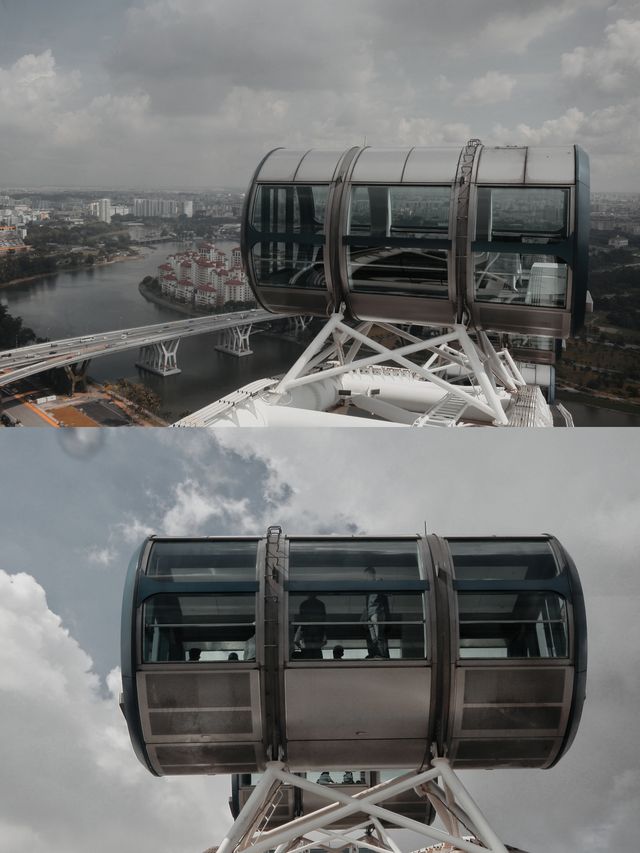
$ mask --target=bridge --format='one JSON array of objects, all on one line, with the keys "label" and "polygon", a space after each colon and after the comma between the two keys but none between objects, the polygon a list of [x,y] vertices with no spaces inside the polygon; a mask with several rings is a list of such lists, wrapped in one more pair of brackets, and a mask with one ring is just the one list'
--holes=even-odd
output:
[{"label": "bridge", "polygon": [[53,368],[68,367],[73,384],[84,378],[90,360],[136,348],[140,350],[139,367],[164,376],[180,373],[176,359],[180,338],[215,332],[225,333],[218,349],[237,355],[251,354],[248,345],[249,336],[254,325],[288,317],[285,315],[275,314],[263,309],[252,309],[245,311],[172,321],[166,323],[88,334],[76,337],[7,350],[0,351],[0,387]]}]

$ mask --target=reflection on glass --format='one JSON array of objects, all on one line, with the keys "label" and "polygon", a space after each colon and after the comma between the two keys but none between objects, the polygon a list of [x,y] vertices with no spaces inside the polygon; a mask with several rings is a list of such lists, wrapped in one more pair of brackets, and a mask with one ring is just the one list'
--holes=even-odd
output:
[{"label": "reflection on glass", "polygon": [[234,542],[216,541],[192,541],[159,541],[152,545],[146,574],[164,580],[206,580],[219,581],[256,580],[256,565],[257,545],[255,541]]},{"label": "reflection on glass", "polygon": [[290,242],[258,243],[252,250],[253,267],[260,284],[268,286],[291,287],[313,289],[325,289],[325,280],[323,256],[323,247],[314,245]]},{"label": "reflection on glass", "polygon": [[311,233],[323,233],[329,187],[325,185],[319,186],[287,185],[258,185],[253,205],[252,225],[257,230],[263,233],[294,234]]},{"label": "reflection on glass", "polygon": [[459,653],[461,658],[555,658],[568,657],[566,604],[559,595],[552,593],[529,593],[458,592],[459,622],[460,626]]},{"label": "reflection on glass", "polygon": [[549,542],[545,540],[521,540],[447,539],[454,565],[455,579],[472,580],[503,580],[508,581],[553,579],[558,573],[558,567]]},{"label": "reflection on glass", "polygon": [[381,586],[381,590],[366,590],[360,593],[297,593],[289,595],[289,643],[291,660],[326,660],[341,661],[369,659],[423,659],[425,655],[425,621],[422,593],[389,592]]},{"label": "reflection on glass", "polygon": [[219,661],[255,660],[255,594],[239,595],[183,595],[161,594],[152,597],[145,604],[143,610],[144,627],[143,662],[186,662],[191,663]]},{"label": "reflection on glass", "polygon": [[373,292],[444,298],[448,297],[448,254],[446,250],[410,247],[387,246],[381,245],[376,247],[356,246],[348,246],[348,277],[350,289],[356,292]]},{"label": "reflection on glass", "polygon": [[346,581],[350,580],[367,581],[363,571],[370,567],[375,567],[376,579],[382,582],[414,580],[420,580],[417,542],[413,540],[375,540],[357,539],[355,540],[305,540],[291,541],[289,555],[289,575],[292,580]]},{"label": "reflection on glass", "polygon": [[553,256],[539,255],[524,255],[496,252],[477,252],[473,254],[474,264],[475,300],[482,301],[545,307],[562,307],[566,306],[568,268],[566,264]]},{"label": "reflection on glass", "polygon": [[353,187],[351,192],[348,234],[378,237],[412,237],[422,239],[434,238],[441,239],[447,236],[449,227],[450,187],[426,186],[385,186],[373,185]]},{"label": "reflection on glass", "polygon": [[556,343],[555,338],[538,335],[520,335],[510,334],[506,336],[512,348],[529,349],[539,351],[554,351]]},{"label": "reflection on glass", "polygon": [[560,188],[501,188],[479,187],[477,197],[476,228],[475,240],[486,241],[546,242],[555,242],[566,239],[568,234],[568,214],[569,190]]}]

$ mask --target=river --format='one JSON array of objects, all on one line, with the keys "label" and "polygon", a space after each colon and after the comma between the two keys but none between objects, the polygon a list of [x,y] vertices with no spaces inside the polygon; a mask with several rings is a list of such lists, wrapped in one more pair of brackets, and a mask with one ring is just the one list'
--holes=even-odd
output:
[{"label": "river", "polygon": [[[0,290],[0,299],[14,316],[18,316],[39,335],[53,340],[98,332],[182,319],[185,315],[147,301],[139,292],[138,284],[145,275],[156,275],[158,265],[172,252],[181,250],[178,244],[166,243],[155,249],[144,249],[145,257],[92,268],[64,272]],[[90,367],[90,375],[100,382],[122,378],[142,383],[157,393],[162,400],[161,411],[168,421],[198,409],[252,380],[284,372],[300,354],[303,345],[273,336],[257,334],[251,336],[252,356],[239,358],[215,350],[216,336],[211,334],[182,339],[178,351],[178,365],[182,372],[176,376],[160,377],[136,367],[137,349],[94,360]],[[640,415],[623,413],[564,400],[564,404],[572,413],[576,426],[625,426],[640,427]],[[218,241],[216,245],[229,254],[236,243]]]},{"label": "river", "polygon": [[[12,315],[18,316],[40,336],[53,340],[104,331],[182,319],[185,315],[147,301],[139,292],[138,283],[147,275],[156,275],[158,265],[172,252],[181,250],[177,244],[166,243],[155,249],[144,249],[145,257],[92,268],[63,272],[33,281],[17,284],[0,291],[0,298]],[[259,378],[283,372],[301,354],[302,345],[270,335],[254,334],[251,338],[252,356],[239,358],[215,351],[216,335],[208,334],[181,339],[178,351],[178,364],[182,373],[164,378],[135,367],[138,351],[133,350],[96,359],[90,365],[89,374],[99,382],[123,378],[142,383],[157,393],[162,400],[161,413],[169,420],[174,420],[186,413],[197,410],[240,386]],[[229,254],[235,244],[217,240],[216,245]]]}]

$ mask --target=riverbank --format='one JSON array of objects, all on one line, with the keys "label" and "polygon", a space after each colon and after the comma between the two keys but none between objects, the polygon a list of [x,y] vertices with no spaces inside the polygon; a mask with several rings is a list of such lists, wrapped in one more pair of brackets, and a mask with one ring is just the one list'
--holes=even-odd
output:
[{"label": "riverbank", "polygon": [[139,293],[147,300],[155,304],[174,311],[180,314],[192,317],[210,316],[211,312],[203,311],[199,311],[192,306],[185,304],[179,303],[166,299],[155,292],[142,281],[138,285]]},{"label": "riverbank", "polygon": [[580,404],[588,407],[635,415],[640,415],[640,403],[602,396],[594,396],[567,388],[557,388],[556,398],[559,402]]},{"label": "riverbank", "polygon": [[0,290],[9,288],[15,285],[27,283],[40,280],[44,278],[49,278],[60,273],[65,273],[77,271],[87,271],[95,268],[108,266],[119,262],[137,260],[141,260],[146,257],[145,253],[134,250],[135,254],[117,257],[102,261],[96,262],[90,265],[83,264],[76,266],[64,266],[57,268],[53,271],[15,279],[5,282],[0,282]]}]

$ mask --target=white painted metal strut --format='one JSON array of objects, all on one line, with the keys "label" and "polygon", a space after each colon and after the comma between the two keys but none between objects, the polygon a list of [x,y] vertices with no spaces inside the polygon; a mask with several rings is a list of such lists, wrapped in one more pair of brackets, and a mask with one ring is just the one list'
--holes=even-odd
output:
[{"label": "white painted metal strut", "polygon": [[[496,390],[496,380],[510,392],[515,392],[519,384],[524,382],[520,376],[516,376],[510,364],[508,371],[486,337],[482,341],[485,351],[478,347],[462,324],[456,324],[448,332],[426,340],[419,339],[390,324],[383,324],[382,328],[410,342],[392,350],[369,336],[372,324],[366,322],[356,329],[345,325],[343,312],[335,312],[322,329],[274,389],[275,395],[283,395],[293,388],[313,383],[373,365],[391,361],[463,400],[494,419],[495,423],[506,425],[508,420]],[[434,358],[456,364],[473,382],[467,388],[449,381],[440,375],[440,371],[431,367]],[[406,356],[424,351],[432,353],[432,358],[423,365],[414,364]],[[374,351],[375,355],[356,358],[363,344]],[[336,356],[340,364],[322,369],[317,369]],[[345,357],[344,346],[350,339],[352,344]],[[460,349],[455,349],[451,344],[457,344]]]},{"label": "white painted metal strut", "polygon": [[[409,829],[432,841],[448,843],[464,853],[507,853],[507,850],[445,758],[434,758],[427,770],[410,772],[353,795],[316,783],[289,772],[281,762],[269,762],[265,773],[250,796],[231,829],[218,848],[218,853],[267,853],[270,849],[280,853],[302,853],[312,847],[322,847],[329,851],[342,849],[347,844],[372,850],[399,853],[397,845],[383,826],[382,820],[397,828]],[[272,830],[261,827],[283,783],[320,796],[330,804]],[[378,804],[412,788],[432,801],[445,826],[444,830],[422,823],[389,810]],[[331,827],[352,816],[355,822],[349,827],[337,830]],[[462,835],[461,828],[474,835],[474,842]]]}]

